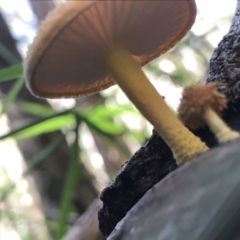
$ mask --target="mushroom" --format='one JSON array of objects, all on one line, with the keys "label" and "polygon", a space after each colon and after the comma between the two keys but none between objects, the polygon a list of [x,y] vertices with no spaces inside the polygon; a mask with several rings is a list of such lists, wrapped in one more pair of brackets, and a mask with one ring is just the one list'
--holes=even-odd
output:
[{"label": "mushroom", "polygon": [[184,89],[180,105],[179,104],[178,113],[179,119],[188,127],[193,130],[201,127],[206,124],[215,135],[219,142],[219,143],[223,143],[239,138],[239,133],[229,128],[219,116],[219,115],[223,110],[226,106],[227,101],[224,95],[216,90],[216,83],[212,83],[205,85],[194,85],[187,87]]},{"label": "mushroom", "polygon": [[198,138],[191,133],[172,112],[142,71],[141,67],[164,53],[176,44],[187,32],[194,22],[196,13],[195,1],[183,0],[167,1],[163,0],[153,1],[112,1],[68,1],[64,3],[51,13],[43,23],[33,43],[29,48],[25,62],[25,74],[28,88],[37,96],[49,98],[78,97],[90,94],[107,88],[117,83],[132,102],[160,134],[172,150],[179,165],[199,154],[208,150],[207,146]]}]

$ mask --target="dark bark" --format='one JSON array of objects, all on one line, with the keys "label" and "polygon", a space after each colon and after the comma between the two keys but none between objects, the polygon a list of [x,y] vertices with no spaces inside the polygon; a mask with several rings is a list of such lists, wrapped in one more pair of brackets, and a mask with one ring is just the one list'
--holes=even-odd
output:
[{"label": "dark bark", "polygon": [[[99,213],[100,229],[106,238],[110,234],[116,225],[126,214],[139,199],[144,195],[146,191],[150,189],[170,172],[177,168],[175,161],[169,148],[164,142],[158,134],[154,132],[148,143],[144,146],[126,163],[122,167],[117,176],[101,194],[101,199],[103,202],[103,207]],[[240,3],[238,2],[237,10],[233,22],[232,26],[229,32],[223,39],[215,50],[210,61],[209,72],[206,82],[219,82],[218,90],[226,94],[229,102],[227,108],[222,116],[226,123],[236,131],[240,131],[240,102],[239,98],[240,94],[240,86],[239,82],[240,72],[240,40],[239,36],[240,32]],[[198,136],[211,148],[219,146],[215,138],[208,128],[203,128],[193,132]]]},{"label": "dark bark", "polygon": [[223,38],[220,42],[218,46],[214,51],[211,58],[210,62],[209,71],[206,81],[207,83],[212,82],[218,82],[218,90],[226,95],[229,102],[233,103],[240,98],[240,80],[239,82],[240,75],[240,2],[237,0],[237,6],[234,18],[233,19],[231,27],[229,31]]},{"label": "dark bark", "polygon": [[101,199],[103,202],[103,209],[99,213],[100,229],[106,238],[109,235],[116,225],[125,215],[130,208],[143,196],[146,191],[163,178],[170,172],[177,168],[177,166],[170,150],[165,143],[159,136],[155,130],[149,140],[142,148],[138,150],[132,158],[122,166],[115,179],[110,183],[108,187],[104,189],[101,195]]}]

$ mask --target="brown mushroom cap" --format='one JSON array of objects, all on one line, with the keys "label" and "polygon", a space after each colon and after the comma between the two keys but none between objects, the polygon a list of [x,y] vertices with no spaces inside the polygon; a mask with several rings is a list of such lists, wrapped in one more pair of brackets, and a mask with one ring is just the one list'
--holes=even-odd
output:
[{"label": "brown mushroom cap", "polygon": [[227,101],[225,96],[216,90],[216,83],[211,84],[203,85],[193,85],[185,88],[183,92],[182,98],[178,110],[178,117],[185,125],[191,129],[196,129],[205,125],[204,118],[203,118],[205,110],[209,107],[219,115],[226,106]]},{"label": "brown mushroom cap", "polygon": [[119,45],[123,45],[142,66],[164,53],[171,48],[185,35],[192,25],[195,19],[196,11],[195,1],[189,0],[174,0],[168,1],[164,0],[152,1],[123,1],[107,0],[105,1],[69,1],[63,4],[51,13],[43,23],[33,43],[30,47],[25,62],[25,73],[27,85],[32,92],[36,95],[49,98],[70,97],[77,97],[99,91],[107,88],[115,83],[108,73],[102,63],[102,58],[107,51]]}]

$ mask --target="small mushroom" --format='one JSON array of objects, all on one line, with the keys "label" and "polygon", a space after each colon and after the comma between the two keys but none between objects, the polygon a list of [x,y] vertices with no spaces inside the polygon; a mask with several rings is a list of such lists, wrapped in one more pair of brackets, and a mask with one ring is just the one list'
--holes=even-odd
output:
[{"label": "small mushroom", "polygon": [[204,85],[196,85],[190,86],[184,89],[180,105],[179,104],[178,115],[180,120],[188,127],[193,130],[202,127],[206,124],[215,135],[219,142],[219,143],[223,143],[239,138],[239,133],[229,128],[225,123],[219,116],[219,115],[223,110],[226,106],[227,101],[224,95],[216,91],[216,83]]},{"label": "small mushroom", "polygon": [[87,95],[107,88],[117,83],[132,102],[160,134],[172,150],[179,165],[189,160],[196,155],[204,152],[208,149],[204,143],[187,129],[172,112],[140,68],[142,66],[164,53],[176,44],[187,32],[194,22],[196,13],[195,1],[183,0],[167,1],[163,0],[153,1],[67,1],[50,14],[42,25],[33,43],[30,47],[25,62],[25,73],[28,88],[37,96],[49,98],[76,97]]}]

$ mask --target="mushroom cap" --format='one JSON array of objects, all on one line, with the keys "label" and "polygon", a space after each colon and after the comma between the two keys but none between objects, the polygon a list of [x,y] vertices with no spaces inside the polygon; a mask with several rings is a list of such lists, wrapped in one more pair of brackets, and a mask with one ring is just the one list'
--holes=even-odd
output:
[{"label": "mushroom cap", "polygon": [[29,49],[24,63],[26,80],[28,88],[36,95],[49,98],[70,97],[76,97],[90,94],[107,88],[115,83],[105,68],[102,62],[103,56],[110,50],[118,46],[125,46],[137,62],[139,62],[142,66],[164,53],[171,48],[182,38],[183,38],[194,22],[196,13],[196,6],[194,0],[174,0],[168,1],[164,0],[150,1],[143,0],[139,1],[135,0],[121,1],[111,0],[97,1],[68,1],[62,4],[51,13],[48,16],[41,26],[38,33]]},{"label": "mushroom cap", "polygon": [[209,107],[213,110],[219,115],[226,106],[227,101],[225,96],[216,90],[216,86],[215,82],[210,84],[202,85],[193,85],[185,88],[183,92],[181,101],[178,110],[178,117],[185,125],[191,129],[196,129],[201,127],[205,125],[203,118],[205,109]]}]

